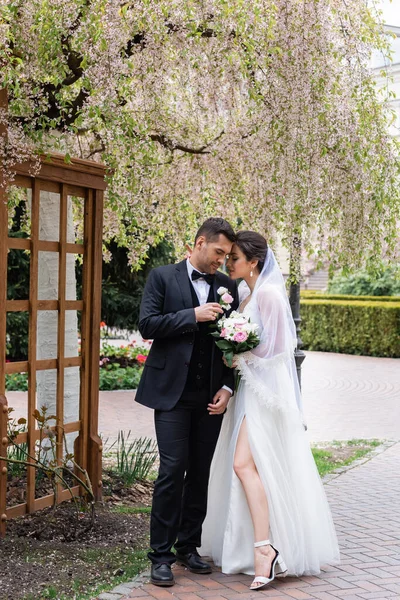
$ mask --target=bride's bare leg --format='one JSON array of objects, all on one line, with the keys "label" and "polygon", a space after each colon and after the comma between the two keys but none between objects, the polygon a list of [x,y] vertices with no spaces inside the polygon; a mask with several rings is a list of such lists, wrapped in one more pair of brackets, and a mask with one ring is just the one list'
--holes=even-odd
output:
[{"label": "bride's bare leg", "polygon": [[[269,538],[269,512],[268,501],[253,458],[249,444],[247,430],[246,419],[243,420],[238,437],[234,460],[234,470],[241,482],[246,495],[247,500],[254,528],[254,541],[258,542]],[[269,577],[272,562],[276,553],[269,545],[255,548],[255,576],[262,576]],[[257,587],[256,583],[253,587]]]}]

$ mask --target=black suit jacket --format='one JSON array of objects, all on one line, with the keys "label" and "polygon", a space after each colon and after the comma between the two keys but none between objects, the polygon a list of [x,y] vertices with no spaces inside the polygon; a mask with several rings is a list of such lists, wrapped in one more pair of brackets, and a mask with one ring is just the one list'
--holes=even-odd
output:
[{"label": "black suit jacket", "polygon": [[[143,339],[154,339],[136,394],[136,401],[153,409],[171,410],[181,397],[186,381],[193,348],[194,336],[198,328],[196,321],[186,260],[177,264],[159,267],[151,271],[145,287],[141,305],[139,321],[139,330]],[[234,371],[223,364],[221,351],[213,344],[213,354],[211,374],[210,399],[224,384],[234,390]],[[238,303],[237,283],[218,271],[214,283],[214,296],[218,299],[217,290],[220,286],[226,287],[234,298],[231,310],[237,309]]]}]

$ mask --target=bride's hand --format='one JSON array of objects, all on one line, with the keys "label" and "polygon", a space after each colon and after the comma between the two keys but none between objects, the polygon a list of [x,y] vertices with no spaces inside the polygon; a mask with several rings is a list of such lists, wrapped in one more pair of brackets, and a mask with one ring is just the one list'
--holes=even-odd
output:
[{"label": "bride's hand", "polygon": [[238,358],[235,354],[232,361],[232,365],[230,365],[228,364],[226,359],[224,355],[223,357],[223,361],[225,365],[226,366],[230,368],[237,368],[238,364]]}]

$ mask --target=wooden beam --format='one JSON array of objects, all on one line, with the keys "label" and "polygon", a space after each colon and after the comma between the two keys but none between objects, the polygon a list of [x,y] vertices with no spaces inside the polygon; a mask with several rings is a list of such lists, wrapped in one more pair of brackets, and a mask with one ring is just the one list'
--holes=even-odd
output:
[{"label": "wooden beam", "polygon": [[[29,300],[6,300],[6,312],[25,312],[29,310]],[[45,311],[54,310],[59,310],[59,300],[37,300],[37,310],[47,310]],[[65,310],[74,310],[78,311],[83,310],[83,300],[65,300]]]},{"label": "wooden beam", "polygon": [[[54,494],[49,494],[35,500],[32,513],[54,505]],[[23,503],[12,507],[8,509],[6,514],[9,519],[18,517],[23,516],[28,512],[26,503]],[[71,494],[69,490],[63,490],[60,495],[59,500],[60,502],[67,501],[72,499]],[[78,497],[80,492],[80,486],[75,486],[71,488],[72,496],[74,497]]]},{"label": "wooden beam", "polygon": [[66,252],[72,254],[83,254],[85,253],[85,249],[83,244],[79,244],[67,243],[66,246]]},{"label": "wooden beam", "polygon": [[[41,167],[37,179],[44,180],[48,182],[61,183],[80,188],[90,188],[98,190],[106,190],[106,185],[105,178],[106,170],[105,166],[99,163],[78,159],[73,159],[67,164],[63,155],[59,154],[52,154],[48,156],[41,157]],[[30,161],[18,164],[14,168],[18,176],[29,177],[32,170],[32,165]],[[46,188],[41,185],[42,189]]]},{"label": "wooden beam", "polygon": [[[7,491],[7,462],[0,460],[0,537],[4,537],[6,532],[6,524],[7,518],[6,513]],[[0,456],[6,456],[8,444],[7,432],[8,428],[8,406],[6,397],[4,395],[0,395]]]},{"label": "wooden beam", "polygon": [[81,351],[82,365],[80,371],[80,394],[79,417],[83,425],[79,435],[75,441],[74,452],[77,461],[81,468],[87,469],[88,454],[87,450],[89,435],[89,397],[89,381],[90,367],[86,360],[90,355],[91,333],[90,327],[91,323],[90,317],[91,311],[91,288],[90,284],[92,271],[92,262],[93,258],[91,225],[93,217],[94,205],[93,190],[87,190],[84,205],[84,240],[85,254],[83,262],[82,287],[82,296],[84,308],[81,320]]},{"label": "wooden beam", "polygon": [[103,200],[103,191],[94,191],[94,200],[92,224],[91,230],[92,240],[92,277],[90,283],[91,299],[90,326],[91,350],[87,363],[90,369],[88,403],[89,434],[88,445],[88,472],[92,485],[95,499],[100,500],[102,496],[102,441],[98,434],[99,381],[100,326],[101,314],[102,257]]},{"label": "wooden beam", "polygon": [[7,240],[7,244],[9,249],[30,250],[31,245],[30,240],[31,239],[21,238],[8,238]]},{"label": "wooden beam", "polygon": [[[60,211],[59,234],[60,244],[58,278],[58,300],[59,304],[58,321],[57,352],[58,365],[57,372],[56,413],[57,420],[56,429],[56,454],[57,464],[61,467],[63,460],[63,453],[64,449],[63,436],[64,414],[64,397],[65,375],[64,365],[65,343],[65,311],[66,289],[66,255],[68,206],[65,186],[62,185],[60,196]],[[56,483],[58,501],[60,501],[61,493],[63,489],[61,483]]]},{"label": "wooden beam", "polygon": [[[70,423],[64,424],[64,430],[66,434],[69,433],[79,432],[82,430],[82,426],[81,421],[76,421]],[[28,437],[28,432],[23,432],[18,434],[14,440],[16,444],[20,444],[27,443]],[[37,442],[40,438],[40,429],[35,429],[31,434]],[[56,431],[56,427],[55,426],[48,428],[52,431]],[[43,435],[44,438],[48,437],[47,435]]]},{"label": "wooden beam", "polygon": [[[7,436],[8,410],[7,400],[5,396],[6,354],[6,323],[7,283],[8,247],[7,249],[8,227],[8,219],[7,198],[6,189],[7,183],[4,170],[0,164],[0,455],[6,455],[8,444]],[[0,537],[4,537],[6,532],[6,520],[7,466],[6,462],[0,460]],[[8,107],[7,89],[0,89],[0,110],[7,111]],[[7,126],[0,123],[0,137],[6,141],[7,135]]]},{"label": "wooden beam", "polygon": [[[28,355],[28,405],[27,412],[28,434],[28,452],[33,457],[35,456],[35,440],[32,433],[36,428],[36,423],[34,415],[36,408],[36,392],[37,382],[36,378],[37,366],[37,348],[38,296],[38,277],[39,265],[38,250],[39,226],[40,187],[36,179],[33,181],[31,207],[31,251],[30,274],[29,301],[29,332]],[[27,467],[27,488],[26,492],[27,508],[28,512],[32,512],[34,508],[36,477],[36,470],[32,467]],[[33,463],[33,459],[28,460]]]},{"label": "wooden beam", "polygon": [[[7,290],[7,276],[8,250],[7,246],[8,230],[8,220],[7,197],[6,189],[7,183],[4,170],[0,164],[0,394],[5,394],[5,375],[6,353],[6,312]],[[8,103],[7,90],[4,88],[0,90],[0,111],[7,111],[8,107]],[[7,127],[0,119],[0,136],[6,143],[7,135]]]}]

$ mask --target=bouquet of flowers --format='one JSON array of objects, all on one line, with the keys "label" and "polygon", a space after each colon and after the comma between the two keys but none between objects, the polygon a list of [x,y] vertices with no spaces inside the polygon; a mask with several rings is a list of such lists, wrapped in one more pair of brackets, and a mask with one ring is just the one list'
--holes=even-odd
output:
[{"label": "bouquet of flowers", "polygon": [[233,355],[241,353],[250,350],[259,344],[260,340],[257,334],[258,325],[252,322],[243,314],[233,310],[229,317],[223,317],[217,322],[216,326],[217,330],[211,334],[216,340],[216,344],[222,351],[225,359],[229,367],[232,367]]}]

